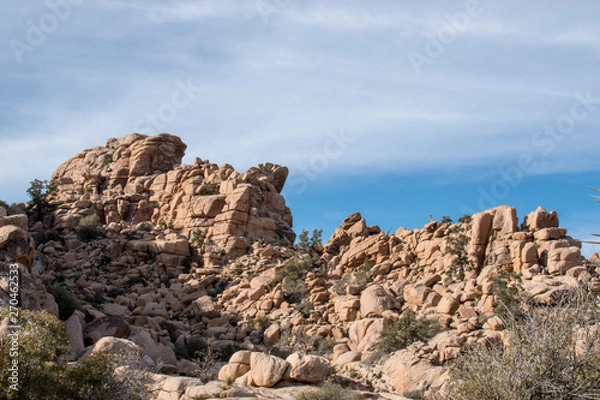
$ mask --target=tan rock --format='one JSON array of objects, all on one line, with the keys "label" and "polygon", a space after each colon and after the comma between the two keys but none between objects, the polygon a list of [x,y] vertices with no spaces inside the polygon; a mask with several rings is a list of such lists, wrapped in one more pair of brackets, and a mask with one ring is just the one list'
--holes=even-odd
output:
[{"label": "tan rock", "polygon": [[192,302],[192,306],[194,313],[199,320],[203,317],[214,318],[219,316],[219,308],[212,298],[209,296],[202,296]]},{"label": "tan rock", "polygon": [[244,375],[250,371],[250,366],[246,364],[230,363],[221,368],[218,375],[218,379],[224,381],[231,378],[236,379]]},{"label": "tan rock", "polygon": [[250,365],[251,363],[251,358],[252,352],[243,350],[237,352],[232,355],[229,361],[229,363],[236,363]]},{"label": "tan rock", "polygon": [[380,285],[372,285],[363,291],[360,298],[360,310],[362,318],[367,317],[380,316],[385,311],[394,308],[395,302],[392,296]]},{"label": "tan rock", "polygon": [[476,214],[472,216],[472,236],[471,240],[474,245],[484,245],[488,242],[488,237],[490,233],[494,216],[490,211],[485,211]]},{"label": "tan rock", "polygon": [[262,387],[271,387],[280,381],[289,365],[286,361],[280,358],[263,353],[257,352],[253,352],[251,356],[251,370],[252,380],[255,386]]},{"label": "tan rock", "polygon": [[453,297],[449,295],[444,295],[438,304],[437,308],[437,312],[441,314],[445,314],[452,315],[459,309],[460,303]]},{"label": "tan rock", "polygon": [[286,377],[293,381],[308,383],[319,383],[324,381],[328,374],[330,369],[330,363],[326,358],[313,355],[302,355],[298,353],[294,353],[287,357],[286,361],[290,365],[286,373]]},{"label": "tan rock", "polygon": [[560,248],[556,248],[549,251],[547,256],[548,260],[547,270],[549,274],[564,274],[571,268],[581,265],[583,259],[579,247],[571,246],[572,247]]},{"label": "tan rock", "polygon": [[422,306],[426,300],[428,295],[431,291],[431,289],[425,286],[414,286],[410,285],[405,287],[403,293],[404,299],[406,303],[413,304],[418,306]]},{"label": "tan rock", "polygon": [[127,354],[131,354],[135,355],[139,357],[143,357],[145,353],[143,349],[135,343],[129,340],[113,337],[104,337],[97,342],[93,347],[91,351],[92,355],[94,353],[104,352],[117,355]]}]

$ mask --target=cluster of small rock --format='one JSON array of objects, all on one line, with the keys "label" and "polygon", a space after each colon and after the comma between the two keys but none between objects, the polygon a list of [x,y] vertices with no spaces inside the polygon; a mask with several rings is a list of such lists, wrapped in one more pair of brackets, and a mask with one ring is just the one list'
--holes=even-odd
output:
[{"label": "cluster of small rock", "polygon": [[[441,391],[449,378],[443,364],[458,357],[465,345],[503,339],[503,321],[493,314],[498,299],[492,282],[502,270],[518,275],[527,297],[540,304],[552,304],[564,293],[583,285],[600,294],[600,282],[595,266],[580,256],[581,243],[567,236],[555,213],[539,208],[519,222],[514,207],[502,206],[475,214],[470,221],[457,224],[432,221],[421,229],[409,230],[402,228],[391,235],[369,225],[359,213],[347,217],[324,246],[314,246],[323,268],[309,271],[302,279],[308,293],[302,303],[287,302],[281,272],[289,263],[303,260],[292,248],[291,214],[280,194],[288,174],[285,168],[267,163],[240,174],[227,165],[221,167],[199,160],[192,166],[180,166],[185,146],[177,137],[163,134],[151,138],[135,134],[86,151],[62,165],[53,176],[58,183],[54,217],[50,227],[36,224],[32,231],[59,230],[63,241],[50,241],[34,248],[27,232],[27,219],[22,212],[10,216],[0,207],[0,260],[17,260],[32,269],[29,307],[58,312],[58,307],[42,285],[63,286],[78,297],[84,306],[66,321],[75,360],[85,356],[108,337],[126,340],[166,374],[188,376],[175,378],[156,375],[153,383],[164,398],[185,400],[219,395],[220,386],[200,386],[194,360],[178,357],[201,335],[215,352],[241,348],[216,372],[220,380],[234,380],[236,386],[272,387],[281,381],[314,384],[323,381],[332,368],[338,379],[354,387],[426,397]],[[383,333],[408,309],[437,322],[442,331],[426,343],[419,342],[382,358],[377,347]],[[105,237],[83,243],[73,231],[80,217],[98,214]],[[455,256],[448,251],[459,234],[468,238],[465,250],[470,266],[459,279],[455,273]],[[306,340],[316,338],[333,343],[330,349],[320,356],[298,352]],[[286,360],[267,353],[270,349],[295,345]],[[191,258],[199,261],[183,266]],[[200,231],[203,243],[196,239]]]}]

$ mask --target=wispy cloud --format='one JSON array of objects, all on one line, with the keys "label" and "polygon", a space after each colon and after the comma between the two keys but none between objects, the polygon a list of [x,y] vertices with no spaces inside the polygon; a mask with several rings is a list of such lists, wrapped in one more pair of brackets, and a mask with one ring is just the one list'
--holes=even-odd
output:
[{"label": "wispy cloud", "polygon": [[[265,24],[254,2],[218,1],[111,1],[85,2],[21,65],[16,64],[7,46],[0,54],[0,84],[3,90],[0,133],[0,166],[4,172],[28,157],[27,175],[48,177],[58,163],[84,148],[103,144],[108,137],[125,135],[135,129],[137,122],[169,99],[178,80],[192,79],[201,90],[193,101],[164,124],[164,130],[180,135],[188,145],[188,156],[233,163],[239,170],[267,160],[294,166],[320,153],[329,131],[343,128],[357,138],[342,156],[332,161],[325,174],[391,170],[405,171],[478,165],[493,167],[533,151],[530,136],[568,110],[575,92],[588,90],[600,98],[597,73],[600,24],[592,18],[600,6],[592,1],[577,7],[544,6],[544,18],[539,18],[540,7],[511,1],[499,3],[482,1],[485,11],[422,76],[415,76],[405,55],[408,50],[422,48],[428,38],[449,16],[464,8],[464,4],[380,1],[365,3],[333,1],[289,1]],[[600,122],[600,105],[550,157],[540,159],[538,172],[598,169],[593,162],[600,140],[597,132]],[[27,19],[35,22],[46,9],[9,2],[0,17],[0,32],[5,39],[26,37]],[[0,191],[17,198],[14,174],[3,172]]]}]

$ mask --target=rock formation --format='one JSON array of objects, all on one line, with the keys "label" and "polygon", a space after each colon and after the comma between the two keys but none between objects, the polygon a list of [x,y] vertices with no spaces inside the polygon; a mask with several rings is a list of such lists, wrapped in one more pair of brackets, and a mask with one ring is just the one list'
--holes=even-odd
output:
[{"label": "rock formation", "polygon": [[120,139],[109,139],[104,147],[96,147],[85,151],[64,163],[54,172],[52,179],[57,185],[57,191],[53,199],[57,210],[54,216],[57,229],[73,229],[81,217],[94,214],[105,224],[120,228],[147,222],[166,228],[182,237],[195,242],[207,265],[220,265],[223,260],[245,254],[249,245],[259,239],[269,243],[291,245],[295,239],[291,213],[280,193],[288,176],[287,168],[268,163],[259,165],[241,174],[227,164],[220,167],[197,158],[193,165],[180,165],[187,146],[177,137],[165,133],[150,137],[139,134],[132,134]]},{"label": "rock formation", "polygon": [[[555,214],[540,207],[519,222],[515,209],[506,205],[478,213],[460,223],[430,222],[421,229],[400,229],[390,235],[368,224],[358,212],[347,217],[326,244],[303,253],[293,246],[292,216],[280,193],[287,177],[287,168],[265,163],[240,174],[227,164],[220,167],[198,159],[190,166],[180,165],[186,147],[178,137],[163,134],[153,137],[134,134],[85,151],[60,166],[52,177],[59,184],[52,200],[54,210],[46,225],[31,225],[35,234],[57,230],[34,246],[27,231],[28,222],[23,213],[10,215],[0,207],[0,266],[4,271],[10,261],[22,262],[27,308],[46,308],[58,315],[58,306],[44,288],[59,286],[76,296],[82,307],[66,320],[74,360],[93,352],[129,347],[162,369],[163,375],[151,375],[151,384],[163,398],[191,399],[223,396],[220,384],[201,382],[196,358],[217,352],[227,358],[207,372],[222,380],[235,380],[236,394],[275,399],[280,382],[319,384],[333,369],[336,381],[354,389],[380,392],[379,398],[402,398],[385,392],[427,397],[443,391],[449,375],[444,364],[458,357],[464,346],[502,339],[503,321],[494,314],[499,302],[495,279],[506,272],[520,278],[525,296],[536,304],[552,305],[564,292],[583,286],[600,295],[600,283],[598,267],[580,256],[581,243],[568,236]],[[432,339],[383,355],[378,346],[387,331],[408,310],[437,322],[441,330]],[[85,241],[75,231],[80,219],[95,214],[101,221],[100,236]],[[8,283],[3,281],[0,300],[7,305]]]}]

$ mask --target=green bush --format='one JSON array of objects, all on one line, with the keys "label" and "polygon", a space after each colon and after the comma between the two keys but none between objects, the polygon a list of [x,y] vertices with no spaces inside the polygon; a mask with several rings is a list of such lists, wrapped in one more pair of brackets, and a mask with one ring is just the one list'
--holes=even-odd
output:
[{"label": "green bush", "polygon": [[449,273],[460,281],[464,280],[466,272],[472,271],[475,269],[470,261],[467,249],[470,239],[466,234],[463,226],[458,226],[453,229],[452,235],[448,237],[447,242],[446,254],[449,254],[453,256],[452,264]]},{"label": "green bush", "polygon": [[[72,368],[68,368],[61,357],[69,351],[69,341],[64,324],[56,317],[44,311],[19,310],[18,357],[18,382],[15,387],[11,387],[9,367],[13,364],[12,349],[11,330],[0,332],[0,392],[4,393],[3,399],[12,400],[23,399],[56,400],[64,399],[75,400],[97,399],[124,400],[143,399],[141,385],[131,379],[135,373],[128,378],[115,373],[114,368],[119,364],[117,358],[104,354],[92,355],[85,361],[81,361]],[[2,316],[3,320],[8,317],[6,312]]]},{"label": "green bush", "polygon": [[27,193],[31,200],[27,204],[27,214],[32,218],[38,221],[42,220],[44,215],[50,208],[49,197],[56,191],[57,187],[56,182],[51,181],[35,179],[30,182],[30,186],[27,190]]},{"label": "green bush", "polygon": [[82,218],[79,222],[75,230],[76,233],[79,239],[84,242],[88,242],[97,239],[103,235],[100,225],[99,219],[97,215],[91,215]]},{"label": "green bush", "polygon": [[283,282],[282,288],[284,293],[285,300],[289,303],[294,304],[299,304],[307,299],[309,292],[304,280],[304,278],[309,270],[310,271],[313,267],[313,262],[309,259],[302,259],[299,257],[294,257],[286,262],[284,266],[276,272],[276,279]]},{"label": "green bush", "polygon": [[135,382],[132,386],[129,382],[127,376],[115,373],[115,369],[119,364],[119,358],[114,355],[106,353],[95,353],[84,361],[80,362],[74,367],[67,370],[62,379],[63,387],[63,398],[67,399],[80,400],[94,399],[95,400],[133,400],[142,399],[143,391],[139,382]]},{"label": "green bush", "polygon": [[57,287],[48,287],[47,290],[54,298],[59,308],[59,318],[64,321],[68,319],[72,315],[74,311],[78,310],[82,310],[82,306],[76,296],[65,288],[56,286]]},{"label": "green bush", "polygon": [[507,342],[491,341],[470,347],[450,368],[451,381],[447,397],[455,400],[514,399],[555,400],[600,399],[600,331],[596,324],[600,316],[595,300],[580,292],[575,298],[567,296],[559,306],[530,308],[521,320],[509,316],[504,320],[507,327]]},{"label": "green bush", "polygon": [[357,400],[361,399],[361,396],[349,389],[343,387],[337,384],[327,382],[322,385],[318,390],[310,391],[299,394],[296,398],[298,400]]},{"label": "green bush", "polygon": [[427,342],[430,338],[434,336],[437,330],[437,326],[434,321],[424,318],[417,318],[415,313],[412,310],[408,309],[402,313],[402,315],[399,320],[393,323],[385,329],[378,344],[377,349],[384,353],[391,353],[405,348],[411,344],[418,341]]}]

